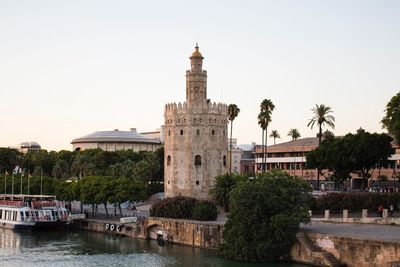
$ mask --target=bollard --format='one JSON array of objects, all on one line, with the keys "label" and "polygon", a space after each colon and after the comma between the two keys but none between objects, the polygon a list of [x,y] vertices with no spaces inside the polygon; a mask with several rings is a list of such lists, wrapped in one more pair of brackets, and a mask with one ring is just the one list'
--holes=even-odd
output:
[{"label": "bollard", "polygon": [[368,209],[362,209],[362,218],[367,218],[368,216]]},{"label": "bollard", "polygon": [[388,217],[388,209],[383,209],[383,212],[382,217],[385,219],[389,218]]},{"label": "bollard", "polygon": [[343,221],[346,222],[347,222],[348,218],[348,210],[343,210]]},{"label": "bollard", "polygon": [[325,210],[325,220],[328,220],[330,217],[330,210]]}]

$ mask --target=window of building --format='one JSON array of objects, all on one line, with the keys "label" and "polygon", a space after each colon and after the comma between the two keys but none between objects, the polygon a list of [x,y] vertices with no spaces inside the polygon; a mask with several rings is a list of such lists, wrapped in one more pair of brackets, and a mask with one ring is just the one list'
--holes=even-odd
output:
[{"label": "window of building", "polygon": [[202,163],[201,156],[200,155],[196,155],[195,158],[195,163],[194,161],[195,165],[196,166],[200,166]]},{"label": "window of building", "polygon": [[180,123],[180,119],[178,119],[178,123]]},{"label": "window of building", "polygon": [[247,165],[244,166],[244,171],[245,173],[249,173],[249,166]]},{"label": "window of building", "polygon": [[180,130],[180,135],[183,135],[184,131],[183,133],[183,130]]},{"label": "window of building", "polygon": [[196,123],[196,119],[195,117],[193,122]]},{"label": "window of building", "polygon": [[170,180],[168,180],[168,184],[170,184]]},{"label": "window of building", "polygon": [[168,134],[169,137],[171,133],[169,129]]},{"label": "window of building", "polygon": [[226,166],[226,156],[224,154],[223,159],[223,166]]},{"label": "window of building", "polygon": [[223,130],[223,136],[225,136],[225,130]]},{"label": "window of building", "polygon": [[200,130],[198,128],[196,131],[197,136],[198,135],[200,135]]},{"label": "window of building", "polygon": [[196,184],[197,185],[199,185],[199,181],[197,179]]},{"label": "window of building", "polygon": [[211,134],[212,132],[212,135],[215,135],[215,130],[212,130]]},{"label": "window of building", "polygon": [[167,157],[167,165],[170,165],[171,163],[171,157],[169,154]]}]

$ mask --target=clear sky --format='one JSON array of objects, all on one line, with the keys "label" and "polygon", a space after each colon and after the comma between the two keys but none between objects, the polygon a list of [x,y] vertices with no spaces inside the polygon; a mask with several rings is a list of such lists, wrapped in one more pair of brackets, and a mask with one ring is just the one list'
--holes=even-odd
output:
[{"label": "clear sky", "polygon": [[383,117],[386,104],[400,89],[400,1],[301,0],[283,1],[206,1],[136,1],[132,0],[94,1],[77,0],[65,1],[30,1],[0,0],[0,146],[14,146],[24,141],[37,141],[43,148],[53,150],[72,149],[71,140],[99,130],[128,129],[135,126],[139,131],[150,131],[161,127],[165,102],[185,101],[185,72],[189,67],[189,57],[197,40],[205,58],[203,66],[208,72],[208,97],[213,101],[238,104],[241,111],[234,123],[234,135],[240,143],[261,142],[261,131],[257,123],[260,102],[267,97],[276,105],[269,131],[276,128],[280,133],[283,141],[288,141],[287,133],[292,128],[297,128],[303,137],[314,136],[317,130],[307,128],[308,121],[312,116],[310,109],[317,104],[324,104],[333,108],[337,126],[333,132],[337,135],[353,132],[360,127],[373,132],[382,132],[380,121]]}]

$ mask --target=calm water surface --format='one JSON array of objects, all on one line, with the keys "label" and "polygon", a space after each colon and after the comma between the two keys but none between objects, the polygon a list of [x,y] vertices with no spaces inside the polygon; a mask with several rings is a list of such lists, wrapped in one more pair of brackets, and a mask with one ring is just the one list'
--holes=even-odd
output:
[{"label": "calm water surface", "polygon": [[214,251],[207,250],[176,245],[169,245],[165,247],[159,247],[155,241],[142,240],[126,238],[119,238],[103,234],[84,232],[15,232],[8,230],[0,229],[0,267],[16,267],[37,266],[43,267],[52,266],[59,267],[120,266],[161,267],[179,266],[218,267],[259,267],[263,266],[270,267],[303,267],[306,265],[294,264],[252,264],[230,261],[216,255]]}]

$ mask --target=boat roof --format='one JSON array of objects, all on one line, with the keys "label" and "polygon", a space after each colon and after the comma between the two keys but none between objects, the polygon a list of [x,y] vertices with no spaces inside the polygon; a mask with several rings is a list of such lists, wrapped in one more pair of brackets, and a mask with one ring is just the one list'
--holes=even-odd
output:
[{"label": "boat roof", "polygon": [[27,198],[42,199],[40,198],[46,199],[50,198],[54,199],[57,197],[54,195],[39,195],[21,194],[0,194],[0,198]]}]

